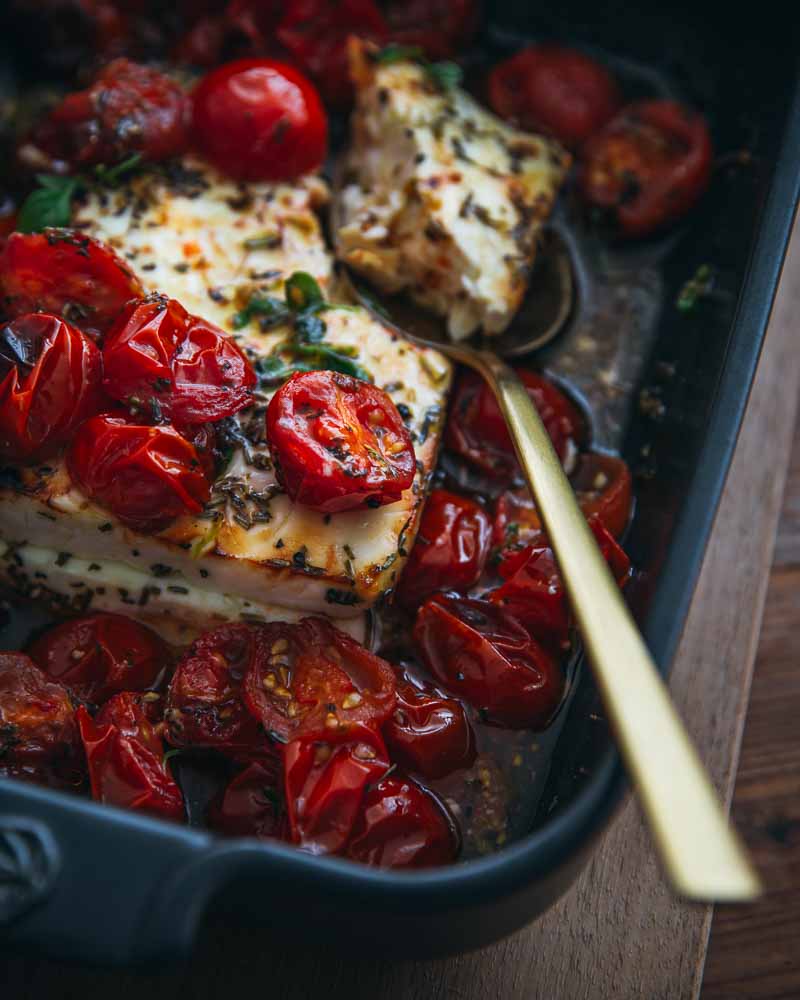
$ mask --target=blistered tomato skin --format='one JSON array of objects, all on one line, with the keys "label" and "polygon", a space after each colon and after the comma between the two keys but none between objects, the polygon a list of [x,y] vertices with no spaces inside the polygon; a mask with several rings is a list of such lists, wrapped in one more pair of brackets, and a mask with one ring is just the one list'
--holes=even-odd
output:
[{"label": "blistered tomato skin", "polygon": [[28,764],[35,766],[75,757],[79,742],[74,716],[74,705],[66,688],[43,672],[28,656],[21,653],[6,652],[0,654],[0,758],[5,763]]},{"label": "blistered tomato skin", "polygon": [[0,458],[14,463],[32,463],[57,453],[85,419],[98,411],[103,403],[101,388],[102,371],[100,353],[91,341],[79,331],[55,316],[40,313],[20,316],[0,328]]},{"label": "blistered tomato skin", "polygon": [[413,444],[396,406],[386,392],[366,382],[330,370],[294,374],[272,397],[266,415],[267,436],[277,476],[293,501],[326,513],[334,513],[396,502],[413,483],[416,467]]},{"label": "blistered tomato skin", "polygon": [[262,839],[286,839],[287,833],[283,800],[281,758],[273,757],[251,763],[241,771],[222,789],[210,804],[207,815],[209,826],[216,831],[234,836],[252,836]]},{"label": "blistered tomato skin", "polygon": [[429,59],[438,60],[453,59],[471,41],[478,27],[480,19],[480,4],[473,0],[392,0],[382,6],[392,42],[400,45],[421,48]]},{"label": "blistered tomato skin", "polygon": [[294,68],[283,63],[265,59],[242,59],[224,65],[210,72],[201,80],[192,93],[194,142],[200,151],[222,171],[235,178],[250,181],[273,181],[290,180],[318,168],[325,157],[327,145],[327,119],[314,85]]}]

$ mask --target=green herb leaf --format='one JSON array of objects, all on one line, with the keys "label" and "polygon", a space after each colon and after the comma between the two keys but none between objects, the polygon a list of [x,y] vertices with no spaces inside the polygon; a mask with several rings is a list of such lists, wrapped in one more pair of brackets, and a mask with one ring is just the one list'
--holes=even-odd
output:
[{"label": "green herb leaf", "polygon": [[294,272],[285,283],[285,296],[288,307],[295,312],[303,312],[309,309],[318,308],[324,305],[324,299],[320,288],[316,280],[309,274],[305,272]]},{"label": "green herb leaf", "polygon": [[369,382],[373,381],[371,374],[361,365],[336,349],[321,344],[310,346],[299,344],[293,348],[297,355],[305,359],[312,366],[310,370],[327,370],[334,371]]},{"label": "green herb leaf", "polygon": [[462,73],[461,69],[457,64],[450,62],[441,62],[437,63],[424,63],[424,67],[428,75],[439,88],[443,90],[447,90],[455,87],[460,84],[462,77]]},{"label": "green herb leaf", "polygon": [[266,330],[288,321],[290,316],[289,308],[280,300],[271,296],[253,295],[244,309],[235,314],[232,321],[234,329],[240,329],[247,325],[256,317],[260,317],[261,327]]},{"label": "green herb leaf", "polygon": [[72,177],[60,177],[41,174],[36,176],[40,187],[29,195],[22,204],[17,221],[17,230],[24,233],[33,233],[49,227],[60,228],[68,226],[71,218],[71,201],[80,183],[79,179]]},{"label": "green herb leaf", "polygon": [[94,167],[94,176],[96,181],[101,184],[106,186],[115,187],[126,175],[136,171],[142,163],[142,157],[140,153],[134,153],[119,163],[110,167],[104,164],[99,164]]},{"label": "green herb leaf", "polygon": [[323,340],[326,332],[326,326],[323,320],[313,312],[304,312],[296,317],[294,327],[297,336],[299,340],[306,343],[317,344]]},{"label": "green herb leaf", "polygon": [[676,300],[676,306],[679,311],[686,313],[691,312],[696,306],[700,299],[708,295],[713,289],[715,281],[715,275],[712,268],[706,263],[698,267],[693,277],[683,285]]},{"label": "green herb leaf", "polygon": [[273,249],[280,246],[282,241],[279,233],[266,233],[261,235],[244,240],[244,246],[246,250],[250,251],[262,249]]},{"label": "green herb leaf", "polygon": [[390,43],[373,57],[374,63],[385,65],[406,61],[420,61],[424,59],[424,53],[421,47],[417,46],[405,46],[394,43]]}]

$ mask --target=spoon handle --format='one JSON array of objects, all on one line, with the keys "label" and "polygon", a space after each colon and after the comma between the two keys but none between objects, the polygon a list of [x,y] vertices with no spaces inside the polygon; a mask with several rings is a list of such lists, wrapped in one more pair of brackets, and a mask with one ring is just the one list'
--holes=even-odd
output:
[{"label": "spoon handle", "polygon": [[616,738],[669,880],[678,893],[691,899],[710,901],[749,901],[761,893],[761,884],[736,834],[728,822],[710,780],[671,701],[665,685],[588,526],[542,422],[519,378],[502,360],[486,351],[469,359],[492,387],[504,414],[522,466],[562,574],[568,596]]}]

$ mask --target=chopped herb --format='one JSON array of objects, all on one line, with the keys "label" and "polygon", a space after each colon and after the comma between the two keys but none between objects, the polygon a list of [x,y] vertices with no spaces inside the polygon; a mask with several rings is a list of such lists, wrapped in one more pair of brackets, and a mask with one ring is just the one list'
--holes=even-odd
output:
[{"label": "chopped herb", "polygon": [[307,272],[298,271],[292,274],[286,282],[285,287],[286,302],[290,309],[297,312],[305,311],[310,308],[318,308],[325,305],[324,299],[317,281]]},{"label": "chopped herb", "polygon": [[422,63],[428,75],[439,88],[443,90],[447,90],[455,87],[460,84],[462,77],[462,72],[460,67],[456,63],[450,62],[426,63]]},{"label": "chopped herb", "polygon": [[424,53],[421,47],[417,46],[405,46],[394,43],[390,43],[372,57],[373,62],[376,64],[387,65],[399,62],[408,61],[417,61],[424,59]]},{"label": "chopped herb", "polygon": [[417,46],[407,46],[391,43],[371,58],[375,64],[387,65],[407,61],[415,62],[422,67],[434,83],[442,90],[447,90],[458,85],[461,81],[462,75],[460,67],[454,63],[448,62],[431,63],[424,55],[423,50]]},{"label": "chopped herb", "polygon": [[700,299],[708,295],[713,289],[715,281],[715,275],[711,266],[705,264],[698,267],[693,277],[684,284],[676,300],[676,306],[680,312],[689,312],[693,310]]},{"label": "chopped herb", "polygon": [[305,312],[297,316],[294,326],[295,331],[299,339],[307,343],[318,344],[323,340],[326,332],[326,326],[323,320],[317,315],[313,313]]},{"label": "chopped herb", "polygon": [[251,251],[262,249],[273,249],[279,247],[282,241],[281,237],[279,233],[266,233],[261,235],[244,240],[244,246],[246,250]]},{"label": "chopped herb", "polygon": [[109,167],[103,164],[99,164],[94,167],[94,176],[97,182],[106,186],[115,187],[123,177],[137,170],[141,165],[142,161],[142,157],[140,153],[135,153],[130,156],[116,165]]},{"label": "chopped herb", "polygon": [[261,330],[266,330],[289,321],[290,313],[286,305],[277,298],[269,296],[254,295],[243,309],[235,314],[232,321],[234,329],[238,330],[249,324],[255,316],[260,317]]}]

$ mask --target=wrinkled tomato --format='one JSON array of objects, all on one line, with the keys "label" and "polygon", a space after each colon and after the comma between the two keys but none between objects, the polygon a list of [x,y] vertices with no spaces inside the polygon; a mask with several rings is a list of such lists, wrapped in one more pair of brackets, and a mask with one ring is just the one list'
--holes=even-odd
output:
[{"label": "wrinkled tomato", "polygon": [[8,778],[62,791],[80,791],[86,780],[85,763],[79,759],[69,760],[25,762],[11,761],[2,758],[0,762],[0,778]]},{"label": "wrinkled tomato", "polygon": [[439,590],[452,590],[465,592],[478,581],[488,555],[491,539],[491,522],[485,511],[473,501],[441,489],[432,491],[425,504],[417,537],[398,585],[397,599],[408,608],[416,609],[424,599]]},{"label": "wrinkled tomato", "polygon": [[[447,447],[493,478],[509,478],[519,471],[512,442],[504,418],[494,395],[482,378],[470,371],[463,371],[460,375],[449,414],[445,439]],[[560,459],[565,462],[583,435],[583,421],[578,411],[568,398],[547,379],[530,371],[517,370],[542,419]]]},{"label": "wrinkled tomato", "polygon": [[250,404],[256,376],[252,366],[231,337],[209,322],[189,314],[176,300],[160,295],[129,304],[108,334],[103,350],[104,387],[109,396],[127,404],[135,415],[143,413],[162,417],[181,425],[198,424],[230,416]]},{"label": "wrinkled tomato", "polygon": [[91,341],[76,329],[55,316],[40,313],[20,316],[0,328],[0,458],[13,462],[34,462],[53,454],[68,440],[83,421],[101,408],[103,399],[101,389],[102,370],[100,353]]},{"label": "wrinkled tomato", "polygon": [[267,732],[284,741],[295,736],[311,734],[329,738],[340,738],[350,727],[362,725],[380,726],[393,710],[395,702],[395,677],[391,666],[322,618],[305,618],[298,624],[271,623],[262,629],[257,654],[253,657],[244,681],[244,697],[249,708]]},{"label": "wrinkled tomato", "polygon": [[79,747],[78,735],[74,717],[74,707],[67,689],[44,673],[29,657],[21,653],[3,652],[0,656],[0,757],[4,764],[9,762],[36,765],[47,762],[74,758]]},{"label": "wrinkled tomato", "polygon": [[535,641],[518,621],[498,606],[487,601],[438,595],[429,599],[419,611],[413,634],[414,641],[428,669],[440,683],[479,710],[487,722],[511,728],[532,728],[546,725],[558,704],[563,690],[563,679],[556,659]]},{"label": "wrinkled tomato", "polygon": [[107,414],[93,417],[81,426],[67,455],[70,474],[90,498],[109,510],[123,523],[141,532],[159,531],[181,514],[199,514],[210,494],[210,485],[195,448],[171,426],[147,426],[129,423],[124,416]]},{"label": "wrinkled tomato", "polygon": [[471,41],[478,27],[480,16],[480,4],[475,0],[390,0],[382,6],[391,41],[401,45],[421,48],[428,57],[435,60],[453,58]]},{"label": "wrinkled tomato", "polygon": [[409,434],[394,403],[386,393],[369,383],[330,370],[294,374],[273,396],[268,407],[266,420],[267,436],[277,476],[291,498],[298,503],[329,513],[393,503],[412,485],[416,469],[415,453]]},{"label": "wrinkled tomato", "polygon": [[264,59],[243,59],[224,65],[206,75],[193,91],[193,139],[200,151],[220,169],[231,176],[244,180],[289,180],[317,168],[325,157],[327,142],[327,119],[315,87],[299,72],[287,64]]},{"label": "wrinkled tomato", "polygon": [[576,147],[603,126],[616,112],[620,103],[619,89],[609,72],[598,62],[577,50],[553,45],[540,45],[526,48],[494,68],[489,77],[489,100],[493,110],[527,130],[548,133],[572,148]]},{"label": "wrinkled tomato", "polygon": [[672,100],[651,100],[628,105],[585,144],[578,181],[583,197],[590,206],[608,213],[621,235],[635,238],[648,235],[676,221],[691,208],[707,188],[711,176],[713,151],[709,131],[702,115]]},{"label": "wrinkled tomato", "polygon": [[252,762],[234,777],[212,801],[208,809],[207,818],[211,829],[234,836],[253,836],[259,838],[270,838],[285,839],[287,835],[285,810],[283,805],[282,770],[280,758],[276,757]]},{"label": "wrinkled tomato", "polygon": [[46,229],[41,233],[12,233],[0,255],[0,284],[4,312],[11,317],[38,311],[56,314],[80,328],[83,332],[96,337],[105,332],[128,301],[143,294],[142,286],[125,262],[105,243],[70,229]]},{"label": "wrinkled tomato", "polygon": [[458,855],[459,846],[453,822],[434,798],[409,778],[390,774],[368,790],[346,851],[347,857],[371,865],[395,868],[426,867],[451,863]]},{"label": "wrinkled tomato", "polygon": [[153,686],[170,661],[169,651],[159,636],[149,628],[126,616],[109,613],[96,613],[68,620],[49,629],[31,643],[27,650],[32,659],[51,677],[65,685],[80,699],[94,703],[100,703],[115,693],[123,691],[138,692]]},{"label": "wrinkled tomato", "polygon": [[[210,68],[229,60],[246,56],[281,56],[281,48],[275,37],[275,32],[283,12],[283,3],[279,0],[230,0],[221,14],[217,4],[210,5],[208,12],[199,18],[179,41],[175,54],[177,61]],[[196,16],[197,10],[194,4],[191,14]]]}]

